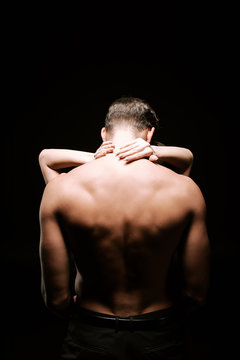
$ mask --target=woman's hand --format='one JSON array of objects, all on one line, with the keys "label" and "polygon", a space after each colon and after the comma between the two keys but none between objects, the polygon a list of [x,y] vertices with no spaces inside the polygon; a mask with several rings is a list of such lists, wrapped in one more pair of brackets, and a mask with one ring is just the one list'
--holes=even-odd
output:
[{"label": "woman's hand", "polygon": [[142,158],[149,158],[147,159],[155,163],[158,159],[158,158],[150,144],[148,142],[141,138],[137,138],[131,142],[124,145],[120,147],[121,148],[117,151],[116,156],[118,156],[120,160],[125,160],[126,162],[130,162],[141,159]]},{"label": "woman's hand", "polygon": [[178,173],[184,175],[189,176],[191,169],[193,161],[193,154],[189,149],[178,147],[173,146],[153,145],[151,147],[150,143],[141,138],[138,138],[134,140],[125,144],[120,147],[115,149],[115,145],[110,141],[103,142],[94,155],[95,159],[105,156],[106,154],[113,153],[121,160],[123,160],[127,163],[144,158],[146,158],[152,162],[155,162],[171,168]]},{"label": "woman's hand", "polygon": [[102,143],[102,144],[97,150],[94,155],[94,158],[97,159],[106,155],[110,153],[114,153],[113,152],[115,148],[115,145],[111,142],[113,141],[106,141]]}]

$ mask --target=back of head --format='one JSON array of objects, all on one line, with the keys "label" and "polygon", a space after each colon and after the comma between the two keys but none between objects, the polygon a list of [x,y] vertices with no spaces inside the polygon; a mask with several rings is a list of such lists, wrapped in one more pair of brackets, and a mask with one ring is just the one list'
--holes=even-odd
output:
[{"label": "back of head", "polygon": [[137,131],[141,131],[152,127],[156,128],[158,125],[158,119],[156,114],[147,102],[138,98],[132,97],[123,97],[114,101],[110,106],[107,113],[105,120],[105,127],[108,132],[113,133],[117,127],[118,128],[122,126],[127,127],[131,127]]}]

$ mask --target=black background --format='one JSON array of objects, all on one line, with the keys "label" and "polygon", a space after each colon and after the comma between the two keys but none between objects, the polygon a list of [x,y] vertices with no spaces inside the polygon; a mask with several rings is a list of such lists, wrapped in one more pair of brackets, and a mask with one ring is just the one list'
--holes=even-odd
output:
[{"label": "black background", "polygon": [[208,225],[212,251],[212,265],[211,286],[206,313],[193,326],[191,341],[192,360],[215,356],[219,359],[233,356],[235,343],[233,326],[237,322],[238,250],[236,194],[237,134],[237,118],[233,110],[237,97],[235,91],[237,62],[236,9],[198,4],[157,6],[142,4],[135,5],[121,2],[104,6],[91,3],[76,7],[48,8],[23,6],[6,10],[2,44],[4,65],[2,69],[5,80],[3,101],[6,108],[2,123],[3,159],[3,220],[1,250],[4,328],[4,359],[14,359],[22,356],[26,359],[54,359],[66,325],[53,317],[45,308],[40,294],[39,235],[38,211],[44,184],[38,164],[38,155],[42,149],[51,147],[78,149],[94,152],[101,143],[100,132],[108,106],[117,98],[123,95],[140,97],[148,101],[158,114],[161,122],[157,138],[165,144],[188,147],[194,153],[194,164],[191,176],[200,187],[206,200],[208,211]]}]

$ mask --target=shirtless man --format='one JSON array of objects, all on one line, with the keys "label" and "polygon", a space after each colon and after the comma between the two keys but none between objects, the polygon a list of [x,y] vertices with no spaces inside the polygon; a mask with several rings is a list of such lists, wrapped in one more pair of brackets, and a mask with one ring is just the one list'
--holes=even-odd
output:
[{"label": "shirtless man", "polygon": [[[183,294],[201,303],[205,302],[208,286],[209,256],[209,246],[205,220],[205,203],[201,192],[195,183],[188,177],[176,174],[171,170],[143,159],[128,163],[119,159],[116,155],[122,144],[140,137],[150,143],[153,134],[156,117],[149,105],[139,99],[125,98],[117,101],[110,106],[102,133],[103,141],[111,141],[115,146],[114,152],[77,168],[62,176],[58,176],[45,187],[40,209],[40,223],[41,229],[40,252],[42,275],[42,293],[47,307],[61,313],[66,313],[73,307],[68,333],[64,343],[62,358],[107,359],[142,359],[149,355],[171,357],[177,360],[181,358],[180,344],[173,309],[173,301],[167,290],[167,279],[173,254],[180,244],[182,250]],[[70,281],[71,265],[70,251],[77,269],[75,288],[77,296],[73,299],[72,289]]]}]

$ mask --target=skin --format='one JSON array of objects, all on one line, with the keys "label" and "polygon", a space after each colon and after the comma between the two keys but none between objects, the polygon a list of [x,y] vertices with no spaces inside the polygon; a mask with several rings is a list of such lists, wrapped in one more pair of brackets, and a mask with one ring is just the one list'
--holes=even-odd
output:
[{"label": "skin", "polygon": [[[131,130],[127,129],[118,129],[112,137],[103,128],[102,133],[103,141],[112,141],[115,145],[115,152],[88,163],[52,180],[45,188],[40,208],[40,225],[41,229],[40,248],[40,255],[42,279],[42,292],[46,305],[51,309],[60,313],[68,309],[73,300],[70,281],[70,259],[68,249],[72,251],[77,271],[75,286],[77,300],[82,307],[93,311],[122,316],[132,316],[166,308],[172,305],[172,300],[166,289],[166,283],[172,257],[178,245],[182,242],[182,268],[184,279],[183,293],[201,303],[205,300],[208,288],[209,258],[209,244],[205,220],[206,210],[205,202],[198,186],[188,177],[180,175],[160,165],[156,165],[145,159],[127,163],[116,156],[123,143],[134,141]],[[144,140],[150,142],[154,130],[147,129],[137,135]]]},{"label": "skin", "polygon": [[189,176],[193,161],[193,153],[188,149],[179,147],[167,146],[158,146],[150,145],[150,143],[141,138],[137,138],[123,144],[118,150],[118,152],[115,151],[115,144],[110,140],[104,141],[97,151],[95,153],[80,151],[65,149],[43,149],[39,155],[39,163],[45,182],[47,183],[52,180],[61,173],[63,168],[70,167],[75,167],[97,159],[108,154],[113,153],[120,159],[126,162],[130,162],[145,158],[153,162],[172,167],[179,173],[184,175]]}]

